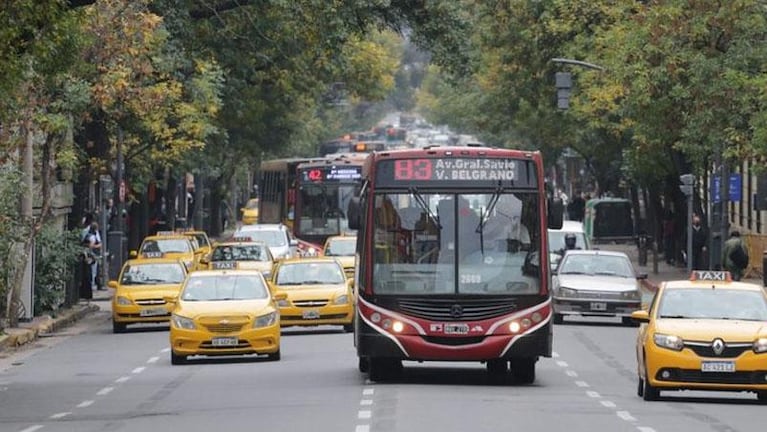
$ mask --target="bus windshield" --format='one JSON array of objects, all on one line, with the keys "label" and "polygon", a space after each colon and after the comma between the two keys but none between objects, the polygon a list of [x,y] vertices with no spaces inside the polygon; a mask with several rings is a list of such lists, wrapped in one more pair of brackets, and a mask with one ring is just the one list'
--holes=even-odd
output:
[{"label": "bus windshield", "polygon": [[346,210],[354,192],[355,186],[350,184],[306,184],[300,189],[301,212],[298,222],[298,236],[328,236],[337,235],[348,230],[348,222]]},{"label": "bus windshield", "polygon": [[536,295],[540,293],[540,255],[541,245],[539,203],[536,191],[522,192],[499,191],[488,193],[435,193],[413,189],[408,192],[374,194],[374,250],[373,267],[374,293],[381,295],[453,295],[457,294],[478,295]]}]

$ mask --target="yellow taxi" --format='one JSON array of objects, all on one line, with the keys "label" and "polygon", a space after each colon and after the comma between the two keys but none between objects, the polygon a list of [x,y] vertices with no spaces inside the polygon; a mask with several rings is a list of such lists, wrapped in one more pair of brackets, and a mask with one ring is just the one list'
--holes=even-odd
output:
[{"label": "yellow taxi", "polygon": [[355,263],[356,243],[357,239],[356,236],[331,236],[326,240],[323,251],[324,256],[336,258],[342,265],[347,278],[354,278]]},{"label": "yellow taxi", "polygon": [[648,309],[632,312],[632,319],[641,324],[636,347],[639,380],[638,395],[649,401],[658,399],[662,390],[692,390],[741,391],[754,392],[760,402],[767,403],[767,295],[760,285],[732,281],[729,272],[707,271],[694,271],[689,280],[663,282]]},{"label": "yellow taxi", "polygon": [[203,256],[211,252],[212,246],[209,237],[205,231],[193,230],[186,230],[181,233],[196,240],[196,250],[200,250],[200,254]]},{"label": "yellow taxi", "polygon": [[254,241],[247,237],[240,238],[235,236],[231,240],[219,243],[214,246],[211,253],[201,258],[198,269],[240,269],[257,270],[261,272],[266,279],[270,279],[274,261],[273,257],[267,244],[261,241]]},{"label": "yellow taxi", "polygon": [[130,257],[133,258],[140,256],[147,259],[156,258],[169,258],[181,260],[186,265],[188,270],[191,271],[195,269],[203,252],[192,243],[197,241],[183,234],[170,231],[161,231],[154,235],[145,237],[138,251],[130,251]]},{"label": "yellow taxi", "polygon": [[286,298],[279,300],[277,304],[280,310],[282,327],[294,326],[341,325],[347,333],[353,331],[354,306],[351,280],[345,277],[341,264],[336,259],[325,257],[290,259],[278,262],[275,266],[270,284],[273,293],[285,294]]},{"label": "yellow taxi", "polygon": [[247,225],[258,224],[259,208],[259,202],[258,198],[253,198],[248,200],[243,208],[241,208],[242,216],[242,224]]},{"label": "yellow taxi", "polygon": [[186,267],[178,259],[160,258],[149,259],[139,258],[126,261],[121,270],[118,280],[109,281],[108,286],[115,290],[112,300],[112,321],[114,333],[123,333],[129,324],[148,323],[159,323],[168,322],[177,297],[187,273]]},{"label": "yellow taxi", "polygon": [[171,363],[175,365],[185,363],[189,356],[199,355],[210,356],[244,355],[251,354],[265,355],[272,360],[280,360],[280,314],[274,302],[285,297],[272,295],[262,274],[256,270],[201,270],[189,274],[186,279],[171,318],[170,335]]}]

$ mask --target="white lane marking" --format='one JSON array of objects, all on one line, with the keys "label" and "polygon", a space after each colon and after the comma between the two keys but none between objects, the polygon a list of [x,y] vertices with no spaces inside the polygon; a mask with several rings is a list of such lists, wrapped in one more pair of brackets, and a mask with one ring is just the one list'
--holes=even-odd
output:
[{"label": "white lane marking", "polygon": [[112,387],[106,387],[97,392],[98,397],[99,396],[103,396],[108,394],[115,389]]},{"label": "white lane marking", "polygon": [[368,406],[373,404],[373,400],[367,399],[363,399],[360,401],[360,405],[363,406]]},{"label": "white lane marking", "polygon": [[159,359],[159,357],[155,356],[150,358],[147,361],[148,364],[151,364],[157,362]]},{"label": "white lane marking", "polygon": [[599,393],[595,391],[587,391],[586,393],[589,397],[594,398],[599,398],[601,397]]},{"label": "white lane marking", "polygon": [[373,395],[375,391],[375,390],[371,388],[368,388],[363,390],[363,395]]},{"label": "white lane marking", "polygon": [[603,400],[599,402],[604,406],[608,408],[615,408],[616,406],[616,404],[610,401]]},{"label": "white lane marking", "polygon": [[617,416],[626,421],[632,422],[637,420],[627,411],[618,411],[616,412]]},{"label": "white lane marking", "polygon": [[38,430],[44,427],[44,425],[34,425],[22,430],[22,431],[19,432],[33,432]]},{"label": "white lane marking", "polygon": [[115,380],[115,383],[122,383],[126,382],[132,378],[129,376],[124,376]]},{"label": "white lane marking", "polygon": [[355,429],[355,432],[369,432],[370,428],[369,425],[357,425]]},{"label": "white lane marking", "polygon": [[165,348],[159,351],[162,353],[166,353],[170,351],[170,348]]},{"label": "white lane marking", "polygon": [[552,352],[552,357],[554,358],[558,358],[561,356],[556,352]]},{"label": "white lane marking", "polygon": [[575,381],[575,384],[579,387],[591,387],[584,381]]},{"label": "white lane marking", "polygon": [[366,379],[365,381],[365,385],[371,385],[373,383],[370,379]]},{"label": "white lane marking", "polygon": [[556,364],[561,367],[568,367],[568,363],[564,361],[558,360],[560,361],[556,361]]},{"label": "white lane marking", "polygon": [[636,428],[641,432],[656,432],[653,428],[649,427],[646,427],[640,426]]},{"label": "white lane marking", "polygon": [[361,419],[370,419],[372,415],[372,412],[368,410],[360,410],[358,413],[358,418]]},{"label": "white lane marking", "polygon": [[576,372],[572,370],[567,370],[566,373],[569,377],[576,377],[578,376],[577,372]]},{"label": "white lane marking", "polygon": [[50,416],[50,419],[61,419],[73,413],[69,412],[62,412],[60,413],[54,414]]},{"label": "white lane marking", "polygon": [[77,404],[77,408],[84,408],[89,406],[93,404],[96,401],[91,400],[87,400],[82,402],[78,405]]},{"label": "white lane marking", "polygon": [[146,368],[142,366],[143,367],[138,367],[133,370],[132,373],[134,374],[138,374],[144,371]]}]

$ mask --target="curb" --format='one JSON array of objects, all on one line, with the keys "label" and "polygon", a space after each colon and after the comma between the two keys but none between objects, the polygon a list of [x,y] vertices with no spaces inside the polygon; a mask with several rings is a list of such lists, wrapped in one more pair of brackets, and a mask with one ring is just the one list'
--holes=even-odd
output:
[{"label": "curb", "polygon": [[0,337],[0,351],[11,350],[34,341],[40,336],[55,332],[81,319],[91,313],[100,310],[99,306],[92,304],[88,304],[80,307],[64,310],[57,318],[50,318],[44,321],[38,323],[32,327],[26,327],[7,329],[10,333]]}]

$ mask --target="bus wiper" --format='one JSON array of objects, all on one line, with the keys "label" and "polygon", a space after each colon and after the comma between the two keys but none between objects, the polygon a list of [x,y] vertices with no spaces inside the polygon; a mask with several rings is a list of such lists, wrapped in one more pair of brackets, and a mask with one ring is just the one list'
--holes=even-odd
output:
[{"label": "bus wiper", "polygon": [[499,184],[487,207],[484,212],[480,213],[480,220],[477,227],[476,226],[475,232],[479,234],[480,238],[480,251],[483,256],[484,254],[484,228],[485,224],[491,213],[494,209],[496,205],[500,198],[502,190],[501,186],[499,181]]},{"label": "bus wiper", "polygon": [[439,222],[438,217],[433,213],[423,197],[419,192],[417,188],[411,187],[409,190],[410,193],[421,208],[421,209],[426,211],[429,218],[432,223],[441,231],[442,227]]}]

